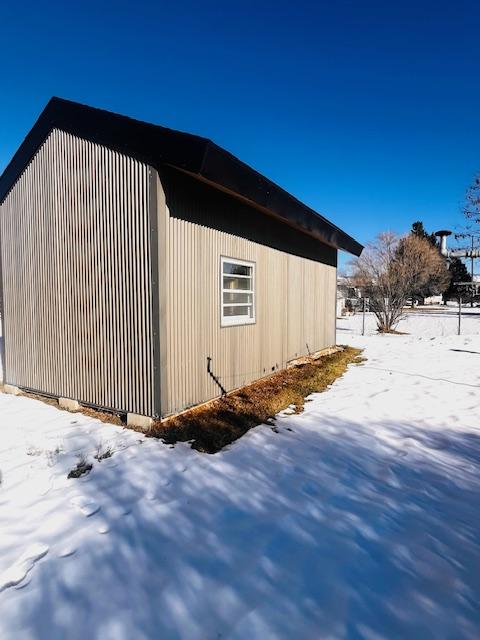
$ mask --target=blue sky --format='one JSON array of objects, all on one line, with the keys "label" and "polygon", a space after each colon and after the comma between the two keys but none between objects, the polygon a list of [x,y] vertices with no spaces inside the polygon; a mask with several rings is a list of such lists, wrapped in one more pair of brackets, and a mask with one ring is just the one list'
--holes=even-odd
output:
[{"label": "blue sky", "polygon": [[52,94],[210,137],[272,179],[365,243],[382,230],[406,231],[413,220],[422,219],[429,230],[461,223],[460,207],[465,189],[480,166],[480,44],[480,6],[472,1],[335,2],[235,1],[101,2],[2,3],[0,10],[0,49],[2,68],[0,103],[0,171],[4,167]]}]

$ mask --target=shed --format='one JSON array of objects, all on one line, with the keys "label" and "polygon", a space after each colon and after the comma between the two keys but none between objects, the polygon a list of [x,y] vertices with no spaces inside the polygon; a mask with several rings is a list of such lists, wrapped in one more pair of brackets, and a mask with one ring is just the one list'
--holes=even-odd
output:
[{"label": "shed", "polygon": [[346,233],[210,140],[53,97],[0,177],[1,295],[4,342],[4,382],[14,387],[128,414],[132,423],[140,416],[156,418],[168,416],[284,368],[290,360],[335,344],[337,251],[341,249],[359,256],[363,247]]}]

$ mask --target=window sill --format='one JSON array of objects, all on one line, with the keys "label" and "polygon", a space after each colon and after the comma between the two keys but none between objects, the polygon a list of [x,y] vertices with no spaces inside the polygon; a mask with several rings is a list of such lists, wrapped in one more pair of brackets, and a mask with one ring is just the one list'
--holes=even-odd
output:
[{"label": "window sill", "polygon": [[255,324],[256,320],[255,318],[244,319],[236,318],[222,318],[221,323],[221,327],[230,327],[250,325]]}]

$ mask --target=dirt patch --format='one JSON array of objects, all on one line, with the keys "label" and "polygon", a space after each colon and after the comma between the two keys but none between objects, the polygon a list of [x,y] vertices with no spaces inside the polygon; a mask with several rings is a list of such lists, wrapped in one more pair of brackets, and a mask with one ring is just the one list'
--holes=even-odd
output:
[{"label": "dirt patch", "polygon": [[346,347],[341,350],[317,359],[308,361],[273,374],[230,394],[161,422],[155,422],[148,435],[161,438],[166,442],[172,444],[178,441],[192,441],[192,447],[202,452],[215,453],[240,437],[253,427],[266,423],[275,429],[273,419],[275,415],[293,405],[296,412],[302,411],[306,397],[312,393],[323,391],[345,372],[348,365],[357,359],[361,351],[350,347]]}]

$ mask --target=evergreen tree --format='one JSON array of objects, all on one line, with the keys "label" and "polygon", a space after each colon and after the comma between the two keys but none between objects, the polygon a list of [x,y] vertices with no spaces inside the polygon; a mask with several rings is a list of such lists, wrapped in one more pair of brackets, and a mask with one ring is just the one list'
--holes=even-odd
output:
[{"label": "evergreen tree", "polygon": [[412,225],[412,227],[410,232],[411,234],[426,240],[433,246],[438,246],[437,238],[434,233],[429,234],[425,229],[422,221],[415,221]]},{"label": "evergreen tree", "polygon": [[463,282],[471,282],[471,276],[465,265],[460,258],[453,258],[450,263],[449,270],[451,277],[451,281],[449,287],[443,294],[443,300],[446,302],[451,299],[459,300],[460,294],[465,301],[468,297],[464,287],[459,287],[454,283]]}]

